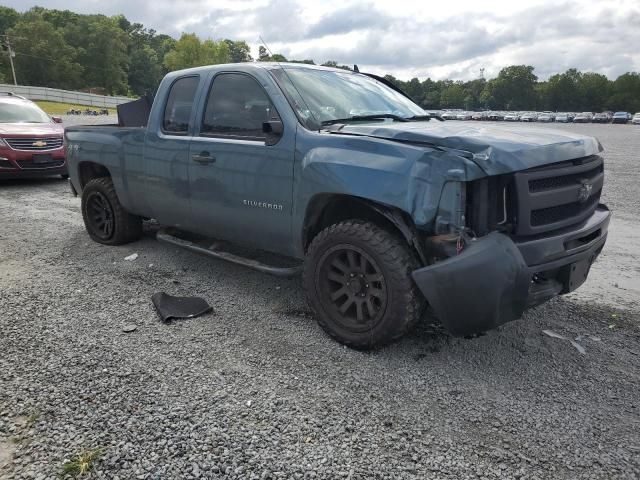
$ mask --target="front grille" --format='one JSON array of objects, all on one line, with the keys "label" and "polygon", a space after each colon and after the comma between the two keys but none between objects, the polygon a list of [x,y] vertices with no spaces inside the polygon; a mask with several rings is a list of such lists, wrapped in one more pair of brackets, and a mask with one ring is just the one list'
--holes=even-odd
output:
[{"label": "front grille", "polygon": [[43,163],[35,163],[31,161],[19,160],[17,162],[21,169],[43,169],[60,167],[64,165],[64,160],[56,159],[51,161]]},{"label": "front grille", "polygon": [[590,197],[590,200],[585,203],[576,202],[572,203],[549,207],[532,211],[530,219],[532,226],[537,226],[556,223],[565,219],[577,216],[584,212],[593,210],[598,204],[601,192],[600,191]]},{"label": "front grille", "polygon": [[63,144],[63,137],[44,137],[42,138],[7,138],[3,139],[9,144],[9,146],[15,150],[30,151],[37,151],[50,150],[60,148]]},{"label": "front grille", "polygon": [[529,192],[537,192],[550,189],[554,189],[574,185],[582,180],[586,178],[590,179],[595,177],[604,171],[603,164],[601,164],[589,171],[584,173],[576,173],[558,177],[556,176],[529,181]]},{"label": "front grille", "polygon": [[601,196],[604,179],[604,169],[602,157],[593,156],[540,168],[532,169],[515,174],[514,179],[517,202],[517,223],[516,234],[524,236],[537,234],[559,229],[581,222],[590,216],[596,209]]}]

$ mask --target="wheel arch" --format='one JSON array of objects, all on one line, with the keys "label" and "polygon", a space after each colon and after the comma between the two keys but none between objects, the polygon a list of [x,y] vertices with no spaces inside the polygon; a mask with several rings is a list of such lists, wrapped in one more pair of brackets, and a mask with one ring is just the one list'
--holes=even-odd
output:
[{"label": "wheel arch", "polygon": [[426,256],[417,230],[410,216],[396,207],[389,206],[366,198],[345,194],[322,193],[314,195],[307,206],[303,222],[302,241],[302,250],[306,252],[313,238],[324,229],[333,224],[350,219],[360,219],[370,221],[383,228],[400,234],[416,254],[422,263],[426,265]]},{"label": "wheel arch", "polygon": [[95,178],[108,177],[112,177],[111,173],[108,168],[103,165],[96,162],[90,161],[83,161],[78,164],[78,177],[81,191],[89,181]]}]

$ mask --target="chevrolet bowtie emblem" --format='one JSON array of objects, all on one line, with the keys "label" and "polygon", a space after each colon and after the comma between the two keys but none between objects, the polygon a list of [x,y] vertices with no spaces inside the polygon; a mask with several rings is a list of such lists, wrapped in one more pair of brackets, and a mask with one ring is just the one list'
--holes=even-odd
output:
[{"label": "chevrolet bowtie emblem", "polygon": [[593,188],[593,184],[586,180],[580,180],[581,186],[578,192],[578,203],[584,203],[590,198]]},{"label": "chevrolet bowtie emblem", "polygon": [[43,147],[47,146],[47,142],[45,141],[39,140],[32,143],[32,146],[37,147]]}]

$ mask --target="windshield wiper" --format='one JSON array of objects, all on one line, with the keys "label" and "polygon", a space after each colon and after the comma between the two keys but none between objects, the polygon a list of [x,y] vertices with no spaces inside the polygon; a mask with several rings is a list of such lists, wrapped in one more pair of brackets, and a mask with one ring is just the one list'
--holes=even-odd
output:
[{"label": "windshield wiper", "polygon": [[434,118],[440,121],[445,121],[442,117],[430,114],[424,115],[416,115],[409,117],[403,117],[391,113],[387,114],[358,115],[346,118],[326,120],[321,123],[322,126],[332,125],[342,123],[347,123],[351,121],[386,119],[388,118],[399,122],[422,121],[427,121]]},{"label": "windshield wiper", "polygon": [[352,121],[370,120],[383,119],[392,119],[399,122],[405,122],[409,121],[408,119],[394,114],[389,113],[387,114],[358,115],[346,118],[326,120],[321,122],[321,125],[324,126],[332,125],[340,123],[346,123]]},{"label": "windshield wiper", "polygon": [[428,115],[417,115],[410,117],[407,118],[407,120],[412,121],[418,121],[429,120],[433,118],[438,120],[440,121],[444,121],[444,120],[441,116],[430,114],[426,114]]}]

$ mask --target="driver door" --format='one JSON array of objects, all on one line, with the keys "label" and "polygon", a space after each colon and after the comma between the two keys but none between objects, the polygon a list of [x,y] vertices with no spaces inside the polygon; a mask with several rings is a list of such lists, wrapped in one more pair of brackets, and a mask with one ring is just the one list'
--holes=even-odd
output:
[{"label": "driver door", "polygon": [[199,228],[204,234],[236,243],[285,254],[290,243],[292,200],[294,147],[295,130],[288,132],[285,127],[283,136],[274,145],[267,145],[262,128],[264,121],[281,120],[265,90],[253,76],[239,72],[222,72],[214,75],[196,133],[191,141],[189,174],[192,216],[199,220]]}]

